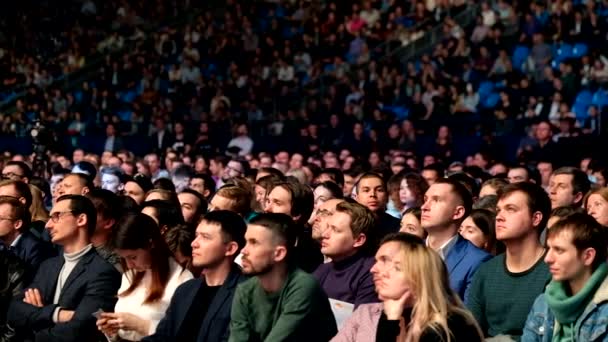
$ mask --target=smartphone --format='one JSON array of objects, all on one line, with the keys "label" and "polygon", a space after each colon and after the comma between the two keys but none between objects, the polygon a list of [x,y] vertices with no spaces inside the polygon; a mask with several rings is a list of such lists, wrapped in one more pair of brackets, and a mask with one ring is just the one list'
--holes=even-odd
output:
[{"label": "smartphone", "polygon": [[96,319],[100,319],[101,318],[101,314],[105,312],[101,309],[99,309],[93,313],[92,314]]}]

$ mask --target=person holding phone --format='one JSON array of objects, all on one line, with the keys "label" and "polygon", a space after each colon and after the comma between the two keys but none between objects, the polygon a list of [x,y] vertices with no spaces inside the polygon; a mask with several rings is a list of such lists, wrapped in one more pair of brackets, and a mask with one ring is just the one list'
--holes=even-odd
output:
[{"label": "person holding phone", "polygon": [[123,259],[123,269],[128,270],[123,274],[122,281],[114,313],[101,312],[97,321],[97,327],[112,341],[124,340],[131,341],[139,341],[144,337],[154,333],[159,322],[165,315],[166,310],[176,289],[183,283],[193,278],[192,274],[177,263],[161,235],[159,227],[153,219],[143,213],[133,213],[126,216],[117,226],[111,243],[114,249]]}]

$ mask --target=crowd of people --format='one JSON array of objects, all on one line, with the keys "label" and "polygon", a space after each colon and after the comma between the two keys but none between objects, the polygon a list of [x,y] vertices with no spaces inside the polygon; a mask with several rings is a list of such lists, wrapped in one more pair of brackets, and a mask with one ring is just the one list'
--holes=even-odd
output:
[{"label": "crowd of people", "polygon": [[589,159],[577,167],[552,168],[552,164],[543,160],[535,171],[523,166],[492,165],[487,171],[475,166],[430,164],[418,169],[397,161],[389,167],[339,169],[345,162],[334,156],[323,161],[323,168],[303,164],[302,154],[262,155],[258,165],[224,157],[196,160],[200,173],[192,174],[184,163],[169,158],[162,164],[154,153],[146,156],[139,173],[127,175],[128,156],[86,154],[77,149],[69,159],[58,155],[54,173],[40,178],[18,154],[3,164],[0,185],[0,260],[4,266],[0,279],[0,335],[6,341],[122,341],[370,341],[484,341],[539,341],[550,340],[605,341],[608,337],[605,324],[608,245],[608,191],[588,167]]},{"label": "crowd of people", "polygon": [[[2,138],[27,136],[37,118],[45,126],[35,155],[21,145],[5,149],[0,161],[0,341],[607,341],[608,285],[608,165],[594,144],[601,139],[603,106],[608,104],[605,82],[607,1],[510,2],[481,3],[474,26],[461,28],[453,17],[473,7],[467,1],[250,1],[228,0],[212,10],[191,1],[134,2],[85,0],[65,7],[40,6],[40,21],[22,4],[16,4],[15,17],[0,19],[0,26],[17,32],[0,51],[3,76],[1,98],[27,88],[27,95],[16,100],[14,114],[2,116]],[[430,53],[406,64],[383,55],[407,45],[435,27],[443,28],[444,37]],[[69,90],[50,85],[101,56],[101,65],[81,84]],[[144,30],[180,14],[193,19],[156,29]],[[458,138],[473,136],[481,141],[463,149]],[[516,136],[516,148],[503,147],[502,136]]]}]

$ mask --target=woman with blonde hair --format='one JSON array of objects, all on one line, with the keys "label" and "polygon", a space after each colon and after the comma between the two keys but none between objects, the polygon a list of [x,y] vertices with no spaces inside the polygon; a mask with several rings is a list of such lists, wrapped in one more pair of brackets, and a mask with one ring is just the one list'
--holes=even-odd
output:
[{"label": "woman with blonde hair", "polygon": [[428,341],[461,341],[474,342],[483,340],[483,335],[471,313],[466,310],[458,297],[450,287],[446,267],[438,254],[426,246],[423,240],[416,236],[405,233],[394,233],[384,239],[376,255],[376,262],[371,270],[377,294],[382,303],[362,304],[344,324],[337,335],[332,341],[397,341],[401,342]]}]

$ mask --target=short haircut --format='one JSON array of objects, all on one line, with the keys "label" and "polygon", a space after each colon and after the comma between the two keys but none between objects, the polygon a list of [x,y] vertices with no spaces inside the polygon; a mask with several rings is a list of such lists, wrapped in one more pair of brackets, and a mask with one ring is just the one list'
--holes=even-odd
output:
[{"label": "short haircut", "polygon": [[327,174],[329,177],[331,179],[337,184],[340,186],[344,186],[344,175],[343,173],[340,169],[336,168],[326,168],[321,171],[321,174]]},{"label": "short haircut", "polygon": [[204,173],[199,173],[192,176],[191,180],[194,179],[200,179],[204,182],[203,183],[205,189],[210,191],[210,196],[211,196],[215,193],[216,189],[216,183],[214,179],[213,179],[211,175]]},{"label": "short haircut", "polygon": [[22,220],[22,225],[21,230],[22,232],[26,231],[30,229],[31,219],[31,215],[27,207],[17,199],[13,197],[9,196],[0,196],[0,205],[7,204],[11,206],[11,218],[17,220]]},{"label": "short haircut", "polygon": [[581,213],[585,211],[581,208],[580,207],[568,206],[561,206],[555,208],[551,210],[550,217],[558,217],[560,220],[568,217],[573,214],[577,213]]},{"label": "short haircut", "polygon": [[233,241],[238,244],[238,249],[233,257],[236,257],[245,244],[245,234],[247,227],[243,218],[234,212],[226,210],[216,210],[208,213],[204,215],[201,221],[204,221],[210,224],[214,224],[220,226],[220,228],[224,243],[227,243]]},{"label": "short haircut", "polygon": [[69,201],[69,210],[71,210],[73,215],[76,216],[83,214],[87,217],[87,233],[90,238],[94,233],[96,228],[96,224],[97,212],[92,202],[87,198],[85,196],[68,194],[62,196],[57,199],[56,203],[58,203],[65,200]]},{"label": "short haircut", "polygon": [[278,244],[284,245],[287,251],[287,257],[286,259],[288,263],[294,258],[293,252],[295,248],[295,245],[298,233],[298,229],[297,225],[290,216],[280,213],[262,213],[250,220],[249,225],[254,225],[261,226],[271,231],[274,240],[278,242]]},{"label": "short haircut", "polygon": [[574,213],[553,225],[547,232],[547,241],[563,232],[568,231],[572,232],[572,242],[576,249],[580,252],[588,248],[593,248],[596,253],[592,266],[593,271],[598,268],[601,264],[605,262],[608,257],[608,251],[606,247],[608,243],[608,231],[591,216],[584,213]]},{"label": "short haircut", "polygon": [[362,180],[365,179],[369,179],[373,178],[380,179],[382,183],[382,186],[386,193],[387,189],[387,185],[385,180],[382,174],[375,172],[364,172],[359,178],[355,186],[356,192],[357,194],[359,191],[359,186]]},{"label": "short haircut", "polygon": [[440,178],[444,177],[445,171],[445,169],[442,164],[438,163],[434,163],[423,167],[422,170],[423,171],[427,170],[428,171],[433,171],[437,173],[438,178]]},{"label": "short haircut", "polygon": [[89,175],[82,173],[70,173],[66,175],[65,174],[64,179],[68,177],[73,177],[77,178],[80,183],[82,187],[86,187],[90,190],[94,188],[94,185],[92,180]]},{"label": "short haircut", "polygon": [[314,196],[313,192],[309,186],[301,184],[296,181],[285,181],[287,182],[276,183],[271,191],[279,186],[291,194],[291,217],[299,217],[297,223],[303,224],[307,222],[311,215],[314,207]]},{"label": "short haircut", "polygon": [[336,212],[346,213],[351,219],[351,223],[350,225],[352,233],[355,238],[359,236],[360,234],[364,234],[369,237],[368,233],[369,234],[372,232],[376,222],[374,214],[371,210],[361,204],[355,203],[342,202],[337,204],[336,208]]},{"label": "short haircut", "polygon": [[463,172],[458,172],[449,176],[448,179],[452,179],[457,181],[463,185],[468,190],[469,194],[473,197],[477,197],[479,193],[480,188],[476,180],[465,173]]},{"label": "short haircut", "polygon": [[273,174],[269,174],[258,179],[255,184],[265,189],[267,192],[271,190],[274,186],[276,184],[284,181],[285,177],[280,177]]},{"label": "short haircut", "polygon": [[573,194],[582,193],[584,197],[584,195],[590,190],[591,184],[586,173],[577,168],[573,167],[561,167],[553,172],[551,176],[562,175],[572,175],[572,180]]},{"label": "short haircut", "polygon": [[316,185],[315,189],[318,187],[322,187],[326,189],[331,193],[332,197],[332,198],[341,199],[343,198],[343,190],[338,184],[331,181],[325,181],[327,182],[322,182]]},{"label": "short haircut", "polygon": [[251,206],[253,197],[252,192],[245,188],[239,186],[233,185],[227,185],[222,187],[216,192],[214,196],[218,196],[223,197],[229,199],[233,202],[231,208],[231,210],[244,217],[251,212]]},{"label": "short haircut", "polygon": [[2,180],[0,183],[0,187],[9,186],[13,186],[19,198],[23,197],[25,200],[25,206],[29,209],[31,205],[33,200],[31,191],[28,185],[22,181],[10,180]]},{"label": "short haircut", "polygon": [[537,228],[539,233],[545,228],[551,212],[551,202],[547,193],[540,185],[528,182],[510,184],[504,188],[498,195],[498,199],[499,201],[512,194],[518,192],[523,193],[527,199],[527,204],[531,215],[536,212],[540,212],[542,216],[541,222]]},{"label": "short haircut", "polygon": [[28,178],[28,180],[32,178],[33,174],[31,169],[25,162],[21,161],[9,161],[9,162],[4,165],[7,166],[16,166],[20,169],[22,174],[21,177],[24,178]]},{"label": "short haircut", "polygon": [[451,186],[452,192],[460,201],[459,204],[463,206],[465,210],[464,214],[461,219],[460,222],[464,220],[470,213],[472,209],[473,201],[472,196],[468,189],[459,181],[455,179],[450,177],[451,178],[438,178],[434,184],[446,184]]},{"label": "short haircut", "polygon": [[117,195],[111,191],[98,188],[94,188],[84,196],[91,200],[98,214],[107,219],[113,219],[117,221],[121,218],[121,210],[120,203],[119,199]]},{"label": "short haircut", "polygon": [[207,210],[208,205],[206,199],[198,192],[194,190],[188,188],[183,190],[180,194],[184,193],[186,194],[190,194],[194,196],[198,199],[200,203],[198,207],[197,208],[196,215],[199,216],[206,212]]}]

